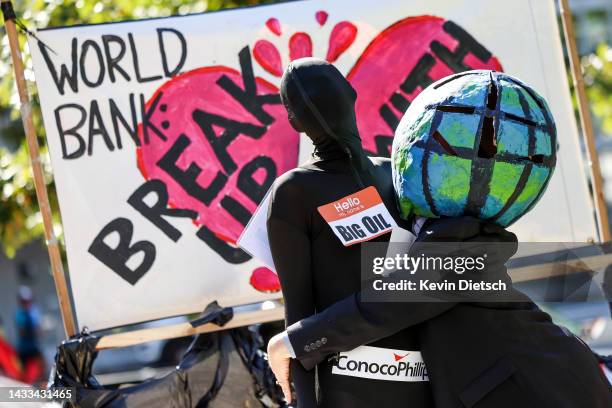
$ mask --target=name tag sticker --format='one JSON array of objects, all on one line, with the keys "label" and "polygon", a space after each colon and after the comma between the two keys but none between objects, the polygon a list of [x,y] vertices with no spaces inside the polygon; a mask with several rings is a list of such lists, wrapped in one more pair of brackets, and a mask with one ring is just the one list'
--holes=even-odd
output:
[{"label": "name tag sticker", "polygon": [[348,246],[369,240],[389,232],[397,225],[382,200],[375,187],[371,186],[330,203],[318,207],[318,211],[344,246]]},{"label": "name tag sticker", "polygon": [[332,374],[379,380],[407,382],[427,382],[429,379],[424,361],[419,351],[412,351],[398,350],[368,346],[360,346],[350,351],[340,353],[337,361],[332,368]]}]

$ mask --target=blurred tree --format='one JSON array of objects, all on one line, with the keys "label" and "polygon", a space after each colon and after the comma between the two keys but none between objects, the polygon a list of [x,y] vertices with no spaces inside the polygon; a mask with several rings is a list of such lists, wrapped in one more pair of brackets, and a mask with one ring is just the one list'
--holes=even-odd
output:
[{"label": "blurred tree", "polygon": [[[6,38],[3,25],[0,29],[2,44],[0,56],[0,196],[2,200],[0,208],[0,244],[7,255],[11,258],[21,246],[33,240],[43,237],[42,217],[39,212],[19,112],[18,98],[14,82],[7,37]],[[30,29],[37,28],[106,22],[193,13],[242,6],[275,2],[271,0],[79,0],[31,0],[13,2],[17,14]],[[34,109],[34,118],[38,133],[43,163],[47,170],[46,174],[50,175],[50,167],[34,79],[31,62],[25,35],[21,35],[20,39],[26,67],[26,75]],[[57,216],[57,198],[52,179],[49,175],[47,182],[52,207]],[[63,237],[57,221],[56,234]]]},{"label": "blurred tree", "polygon": [[597,48],[595,52],[582,58],[582,65],[586,89],[592,111],[595,118],[595,126],[599,127],[600,133],[612,137],[612,48],[610,45],[601,43]]}]

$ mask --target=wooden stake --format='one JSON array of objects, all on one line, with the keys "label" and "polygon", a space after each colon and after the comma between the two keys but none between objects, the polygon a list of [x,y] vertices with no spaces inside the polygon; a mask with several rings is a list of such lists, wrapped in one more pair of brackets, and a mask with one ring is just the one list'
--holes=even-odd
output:
[{"label": "wooden stake", "polygon": [[594,137],[592,123],[581,70],[580,61],[575,39],[575,34],[571,12],[568,4],[568,0],[560,0],[560,11],[566,44],[568,51],[574,86],[577,97],[578,107],[582,130],[590,164],[590,171],[598,225],[601,241],[608,242],[611,238],[606,204],[603,189],[603,182]]},{"label": "wooden stake", "polygon": [[266,310],[261,309],[257,310],[235,313],[233,318],[229,322],[223,326],[218,326],[212,323],[205,324],[194,328],[187,322],[183,323],[158,327],[102,336],[96,346],[97,350],[111,349],[125,347],[144,343],[152,341],[169,339],[223,330],[256,324],[281,320],[284,318],[284,308],[276,301],[273,308]]},{"label": "wooden stake", "polygon": [[[5,27],[9,42],[16,83],[20,100],[20,110],[33,172],[36,193],[40,210],[42,215],[46,240],[52,272],[55,284],[66,335],[71,336],[77,333],[67,284],[64,273],[58,242],[53,230],[52,212],[49,202],[42,166],[40,160],[39,146],[35,128],[33,123],[31,105],[24,73],[24,68],[15,21],[5,12]],[[11,0],[1,0],[3,10],[12,10]]]}]

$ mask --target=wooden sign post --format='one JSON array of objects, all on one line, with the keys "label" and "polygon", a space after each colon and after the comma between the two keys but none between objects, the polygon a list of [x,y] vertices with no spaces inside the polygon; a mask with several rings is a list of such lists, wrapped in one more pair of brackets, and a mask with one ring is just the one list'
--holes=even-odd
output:
[{"label": "wooden sign post", "polygon": [[40,158],[39,146],[32,116],[32,110],[24,73],[24,68],[15,21],[16,17],[10,0],[1,0],[0,4],[4,17],[6,33],[8,37],[17,88],[20,101],[20,110],[32,168],[37,198],[43,221],[46,243],[48,250],[53,277],[55,284],[66,335],[73,336],[77,331],[68,288],[64,272],[58,241],[53,229],[53,219]]},{"label": "wooden sign post", "polygon": [[571,11],[568,5],[568,0],[560,0],[560,11],[564,34],[577,101],[580,120],[585,144],[588,156],[594,201],[601,241],[606,243],[611,239],[607,210],[603,188],[603,183],[599,161],[595,141],[591,117],[582,74],[581,70],[580,59],[577,49]]}]

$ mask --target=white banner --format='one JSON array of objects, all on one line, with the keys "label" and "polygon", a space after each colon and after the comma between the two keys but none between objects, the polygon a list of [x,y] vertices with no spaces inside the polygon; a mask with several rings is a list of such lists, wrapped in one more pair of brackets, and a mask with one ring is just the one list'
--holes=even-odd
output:
[{"label": "white banner", "polygon": [[425,363],[419,351],[413,351],[399,350],[368,346],[360,346],[352,350],[339,353],[338,358],[332,369],[332,374],[349,376],[379,380],[409,382],[420,382],[429,381]]},{"label": "white banner", "polygon": [[560,149],[557,168],[548,191],[536,208],[513,228],[523,240],[582,241],[597,237],[563,60],[553,0],[517,0],[500,4],[486,0],[454,1],[432,0],[329,1],[313,0],[187,16],[42,30],[36,34],[49,48],[31,38],[30,45],[65,231],[70,280],[79,326],[94,330],[202,310],[212,299],[227,307],[279,296],[277,280],[264,266],[234,245],[238,237],[274,179],[309,155],[310,145],[291,128],[277,94],[281,73],[290,59],[311,55],[331,60],[349,79],[358,92],[357,115],[365,148],[377,155],[388,155],[394,127],[412,98],[432,81],[461,70],[484,68],[502,70],[529,83],[548,100],[558,125]]}]

